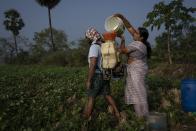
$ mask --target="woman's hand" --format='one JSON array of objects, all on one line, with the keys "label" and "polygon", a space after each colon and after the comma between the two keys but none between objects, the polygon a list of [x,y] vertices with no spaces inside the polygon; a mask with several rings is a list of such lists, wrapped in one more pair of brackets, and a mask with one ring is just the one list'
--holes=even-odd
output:
[{"label": "woman's hand", "polygon": [[125,40],[125,38],[123,34],[119,35],[116,36],[118,37],[122,40]]},{"label": "woman's hand", "polygon": [[127,61],[128,64],[131,64],[134,60],[134,58],[130,57],[129,57]]},{"label": "woman's hand", "polygon": [[117,17],[118,17],[122,19],[125,17],[121,14],[117,13],[112,16]]},{"label": "woman's hand", "polygon": [[139,33],[131,24],[126,18],[127,17],[125,17],[121,14],[117,13],[113,15],[115,17],[119,17],[123,22],[129,33],[133,36],[138,35],[136,34],[140,34]]}]

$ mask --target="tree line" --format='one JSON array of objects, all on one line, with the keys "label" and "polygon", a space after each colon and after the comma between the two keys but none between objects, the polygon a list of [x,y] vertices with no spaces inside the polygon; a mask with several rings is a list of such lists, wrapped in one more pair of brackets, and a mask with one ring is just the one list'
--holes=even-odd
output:
[{"label": "tree line", "polygon": [[[43,64],[66,65],[76,65],[80,66],[82,65],[86,65],[87,63],[84,59],[87,55],[88,44],[87,43],[84,38],[75,42],[68,43],[68,39],[66,34],[63,30],[58,30],[52,27],[51,16],[51,10],[60,3],[60,0],[35,0],[39,5],[47,8],[48,12],[49,24],[49,28],[43,30],[39,32],[35,32],[34,34],[33,43],[28,40],[28,39],[19,35],[20,31],[25,25],[25,24],[18,11],[14,9],[11,9],[4,12],[5,18],[4,23],[6,30],[11,32],[13,36],[14,40],[14,41],[10,38],[0,38],[0,52],[1,58],[5,63],[12,64]],[[70,48],[73,47],[75,48]]]},{"label": "tree line", "polygon": [[[15,9],[11,9],[4,12],[5,18],[4,23],[6,30],[12,32],[13,38],[0,38],[0,57],[5,63],[12,64],[38,64],[72,66],[83,66],[88,64],[86,60],[89,46],[85,39],[81,39],[76,42],[68,42],[67,34],[62,30],[58,30],[52,27],[51,17],[50,13],[52,9],[60,3],[60,0],[35,0],[39,5],[47,8],[48,12],[49,24],[49,28],[34,33],[33,42],[30,41],[26,38],[19,35],[22,29],[25,25],[25,23],[21,17],[19,12]],[[196,62],[196,53],[194,52],[196,49],[196,45],[193,43],[196,43],[195,25],[195,19],[191,14],[195,12],[195,8],[183,6],[183,0],[173,0],[167,3],[161,2],[154,5],[153,10],[148,13],[144,22],[144,27],[151,27],[152,31],[155,27],[159,30],[162,26],[165,30],[162,34],[155,39],[156,44],[153,50],[153,56],[151,61],[156,62],[167,62],[170,64],[175,63],[179,63]]]}]

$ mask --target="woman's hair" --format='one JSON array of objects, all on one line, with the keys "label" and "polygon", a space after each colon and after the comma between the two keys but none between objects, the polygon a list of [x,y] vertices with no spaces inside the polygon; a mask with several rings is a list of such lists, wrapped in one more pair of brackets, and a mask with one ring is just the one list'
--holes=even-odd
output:
[{"label": "woman's hair", "polygon": [[147,49],[147,57],[150,58],[151,56],[151,46],[149,42],[147,41],[149,34],[147,29],[142,27],[139,27],[138,29],[141,37],[143,37],[143,41],[141,41],[145,44],[143,45],[146,45]]}]

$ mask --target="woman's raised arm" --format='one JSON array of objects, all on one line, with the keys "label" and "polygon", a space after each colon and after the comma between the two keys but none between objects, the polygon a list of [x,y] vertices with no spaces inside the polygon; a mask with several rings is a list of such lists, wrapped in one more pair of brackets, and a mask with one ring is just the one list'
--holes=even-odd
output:
[{"label": "woman's raised arm", "polygon": [[125,26],[131,35],[134,37],[134,36],[139,34],[139,33],[130,23],[122,14],[115,14],[112,16],[118,17],[122,20]]}]

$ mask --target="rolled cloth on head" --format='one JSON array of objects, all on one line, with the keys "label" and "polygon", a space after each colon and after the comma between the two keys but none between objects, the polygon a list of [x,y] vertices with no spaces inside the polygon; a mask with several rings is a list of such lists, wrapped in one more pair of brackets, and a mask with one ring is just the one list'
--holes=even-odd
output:
[{"label": "rolled cloth on head", "polygon": [[93,41],[95,41],[101,38],[101,36],[99,32],[93,27],[91,27],[88,29],[87,30],[85,34],[86,37]]}]

